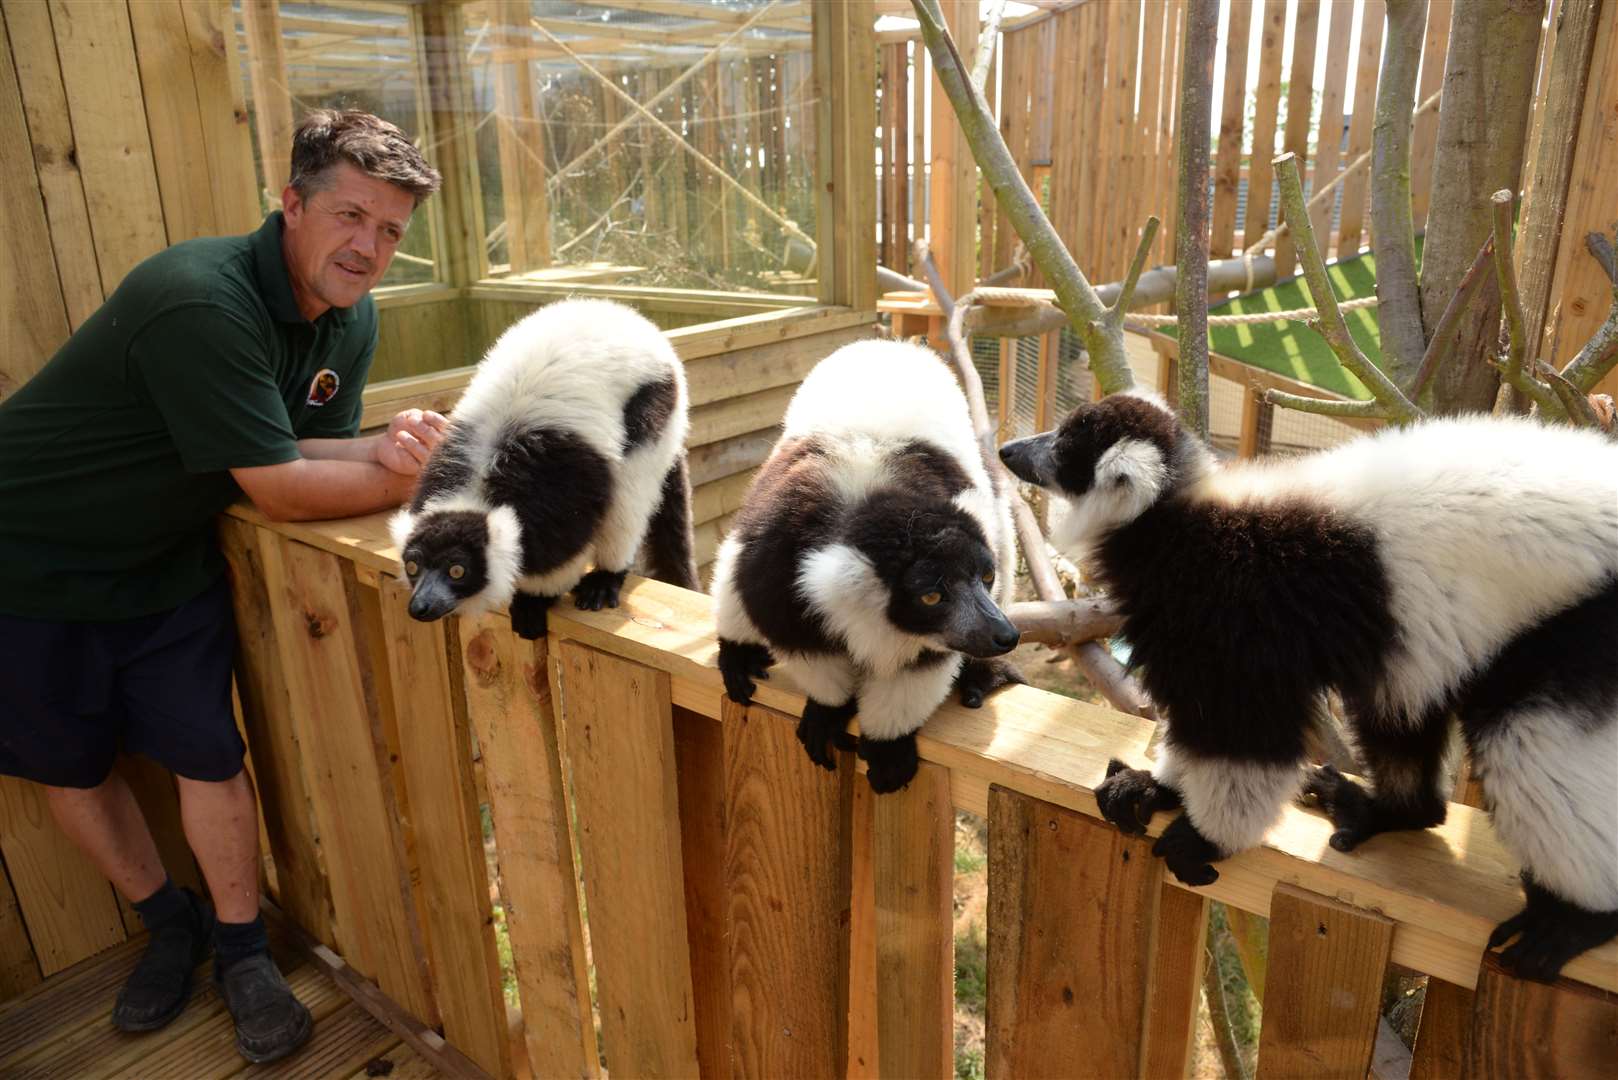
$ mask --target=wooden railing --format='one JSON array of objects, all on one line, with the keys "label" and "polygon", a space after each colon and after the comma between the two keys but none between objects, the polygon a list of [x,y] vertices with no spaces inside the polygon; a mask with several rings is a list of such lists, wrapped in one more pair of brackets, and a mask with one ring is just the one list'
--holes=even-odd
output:
[{"label": "wooden railing", "polygon": [[[536,1075],[615,1076],[951,1076],[953,811],[966,809],[988,817],[988,1070],[990,1075],[1183,1076],[1191,1041],[1210,898],[1272,920],[1259,1062],[1263,1074],[1366,1075],[1384,971],[1390,961],[1443,979],[1451,1006],[1422,1027],[1414,1075],[1576,1074],[1611,1063],[1618,1004],[1618,945],[1577,958],[1555,988],[1515,982],[1483,957],[1489,930],[1521,906],[1515,868],[1480,811],[1455,804],[1441,829],[1382,837],[1349,856],[1330,849],[1325,819],[1291,808],[1263,847],[1221,864],[1217,883],[1194,891],[1166,879],[1147,841],[1125,837],[1099,820],[1092,791],[1112,755],[1143,763],[1151,731],[1146,721],[1018,686],[976,711],[948,704],[922,730],[920,773],[905,792],[874,799],[847,754],[832,773],[808,763],[793,735],[803,697],[778,673],[746,709],[723,697],[707,597],[634,579],[619,608],[593,614],[558,605],[546,641],[519,641],[499,612],[426,625],[409,620],[382,516],[314,525],[268,525],[243,509],[222,524],[243,637],[239,686],[282,908],[483,1068],[503,1076],[517,1068],[506,1020],[479,806],[489,806],[527,1054]],[[589,967],[593,964],[601,1038],[593,1028]]]}]

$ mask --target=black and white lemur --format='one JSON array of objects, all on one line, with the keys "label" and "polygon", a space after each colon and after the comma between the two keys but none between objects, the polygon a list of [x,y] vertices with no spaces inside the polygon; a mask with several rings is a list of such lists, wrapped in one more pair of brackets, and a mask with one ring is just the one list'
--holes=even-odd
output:
[{"label": "black and white lemur", "polygon": [[685,444],[689,423],[684,367],[660,329],[624,305],[602,300],[564,300],[541,308],[509,327],[487,352],[454,410],[446,436],[428,460],[411,504],[393,518],[390,528],[412,591],[409,614],[427,622],[457,610],[481,610],[509,603],[512,626],[525,639],[544,635],[549,608],[570,589],[579,608],[616,607],[620,588],[643,542],[650,576],[695,589]]},{"label": "black and white lemur", "polygon": [[976,707],[993,688],[1021,678],[1007,662],[987,659],[1012,650],[1020,635],[1000,609],[1011,597],[1015,568],[1009,503],[993,483],[955,378],[936,356],[920,346],[873,340],[846,345],[817,364],[790,401],[780,438],[750,489],[717,555],[713,581],[721,669],[729,696],[746,704],[769,665],[778,661],[809,698],[797,733],[812,761],[835,769],[835,750],[855,747],[844,728],[858,709],[861,735],[857,746],[873,790],[888,793],[906,785],[919,767],[914,734],[956,685],[965,704]]},{"label": "black and white lemur", "polygon": [[[1551,979],[1570,958],[1618,934],[1618,447],[1595,433],[1487,417],[1432,420],[1277,464],[1218,466],[1154,397],[1130,393],[1078,408],[1055,431],[1005,444],[1000,455],[1014,474],[1053,493],[1053,543],[1086,561],[1119,606],[1134,663],[1168,719],[1163,754],[1150,774],[1113,762],[1096,796],[1105,816],[1127,832],[1141,832],[1157,809],[1186,807],[1153,848],[1182,881],[1206,885],[1218,876],[1210,863],[1256,844],[1302,787],[1332,818],[1332,846],[1345,852],[1381,831],[1436,826],[1447,813],[1442,762],[1456,712],[1497,833],[1522,862],[1527,908],[1495,929],[1491,948],[1518,937],[1501,958],[1522,976]],[[1368,791],[1328,767],[1304,773],[1313,701],[1333,687],[1340,693],[1373,788]]]}]

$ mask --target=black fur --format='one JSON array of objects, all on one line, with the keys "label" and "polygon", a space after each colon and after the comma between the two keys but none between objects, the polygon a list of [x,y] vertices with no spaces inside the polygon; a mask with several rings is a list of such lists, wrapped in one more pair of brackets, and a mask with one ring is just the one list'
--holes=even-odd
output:
[{"label": "black fur", "polygon": [[1088,491],[1093,481],[1096,466],[1102,454],[1123,437],[1146,438],[1159,448],[1166,460],[1172,462],[1179,453],[1183,434],[1173,417],[1147,401],[1130,395],[1113,395],[1092,406],[1082,406],[1071,414],[1056,432],[1054,449],[1056,466],[1053,478],[1057,486],[1076,496]]},{"label": "black fur", "polygon": [[623,449],[626,454],[640,446],[654,442],[664,429],[677,404],[677,385],[671,376],[663,380],[642,384],[626,402],[623,411],[624,434]]},{"label": "black fur", "polygon": [[1095,568],[1123,615],[1123,632],[1148,692],[1170,715],[1176,746],[1192,753],[1270,763],[1302,760],[1314,700],[1329,687],[1342,688],[1345,697],[1365,697],[1380,674],[1395,629],[1389,610],[1389,584],[1370,531],[1298,502],[1244,510],[1169,496],[1108,536],[1100,545]]},{"label": "black fur", "polygon": [[611,571],[596,569],[584,575],[573,590],[576,607],[582,610],[598,611],[604,608],[616,608],[619,604],[619,598],[626,576],[626,571]]},{"label": "black fur", "polygon": [[986,697],[995,690],[1006,685],[1026,685],[1026,680],[1017,668],[1003,659],[982,659],[969,657],[964,662],[955,682],[961,705],[970,708],[980,708]]},{"label": "black fur", "polygon": [[717,662],[729,697],[742,705],[750,704],[756,687],[754,680],[769,680],[768,669],[776,662],[770,650],[763,645],[731,641],[721,638],[718,643],[718,655]]},{"label": "black fur", "polygon": [[1504,946],[1499,958],[1502,966],[1517,976],[1543,982],[1554,982],[1565,963],[1582,953],[1618,936],[1618,912],[1593,912],[1556,896],[1537,884],[1525,870],[1522,880],[1527,900],[1525,910],[1496,927],[1487,943],[1490,950]]},{"label": "black fur", "polygon": [[1179,808],[1182,796],[1173,788],[1160,782],[1147,770],[1129,768],[1119,759],[1110,759],[1105,779],[1095,792],[1098,805],[1105,819],[1127,834],[1144,835],[1155,812]]},{"label": "black fur", "polygon": [[484,483],[487,497],[492,504],[512,506],[522,526],[522,569],[525,574],[540,574],[557,568],[578,553],[592,538],[611,502],[613,481],[610,464],[581,437],[570,431],[548,428],[515,429],[505,433]]},{"label": "black fur", "polygon": [[654,579],[695,591],[699,586],[694,557],[694,542],[690,510],[690,488],[688,480],[686,457],[682,451],[664,479],[660,503],[649,524],[643,547],[650,574]]},{"label": "black fur", "polygon": [[519,592],[511,600],[509,607],[510,621],[514,632],[523,639],[534,640],[544,637],[548,627],[548,612],[557,599]]},{"label": "black fur", "polygon": [[867,779],[874,794],[885,794],[900,790],[909,784],[919,768],[919,756],[915,735],[913,733],[891,740],[875,740],[862,737],[858,745],[858,756],[867,762]]},{"label": "black fur", "polygon": [[[446,511],[425,516],[400,556],[413,591],[408,613],[419,620],[431,621],[447,613],[449,601],[458,602],[481,591],[487,583],[486,549],[488,533],[485,515],[467,511]],[[460,577],[451,576],[456,567]]]},{"label": "black fur", "polygon": [[421,470],[415,491],[409,505],[410,511],[418,513],[429,499],[465,489],[473,480],[474,472],[468,449],[468,435],[465,429],[452,425]]},{"label": "black fur", "polygon": [[1206,886],[1217,880],[1219,875],[1211,864],[1225,857],[1218,847],[1199,833],[1191,823],[1189,816],[1181,814],[1165,830],[1155,843],[1152,850],[1154,855],[1163,859],[1167,868],[1183,883],[1193,886]]},{"label": "black fur", "polygon": [[807,701],[796,731],[797,737],[814,763],[829,770],[836,770],[836,752],[853,750],[856,745],[855,737],[847,732],[846,727],[856,714],[857,704],[853,699],[835,707],[811,700]]}]

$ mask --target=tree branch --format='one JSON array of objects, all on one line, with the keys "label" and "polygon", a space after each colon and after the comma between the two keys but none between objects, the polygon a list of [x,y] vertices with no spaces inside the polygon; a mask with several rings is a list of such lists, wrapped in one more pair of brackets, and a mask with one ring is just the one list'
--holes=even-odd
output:
[{"label": "tree branch", "polygon": [[971,75],[972,84],[979,94],[984,94],[984,88],[996,48],[996,42],[1004,10],[1005,0],[991,0],[988,11],[984,13],[977,51]]},{"label": "tree branch", "polygon": [[1410,147],[1417,76],[1428,13],[1427,0],[1388,0],[1386,43],[1375,106],[1371,191],[1372,201],[1372,248],[1375,261],[1381,347],[1388,373],[1401,385],[1412,385],[1426,350],[1416,265],[1411,203]]},{"label": "tree branch", "polygon": [[1383,405],[1375,401],[1349,400],[1310,397],[1267,388],[1263,397],[1265,403],[1305,413],[1331,417],[1348,417],[1366,419],[1388,420],[1394,418]]},{"label": "tree branch", "polygon": [[1067,314],[1068,322],[1090,355],[1090,368],[1105,394],[1133,387],[1133,374],[1123,345],[1123,328],[1107,326],[1104,305],[1067,250],[1020,173],[982,97],[970,83],[936,0],[912,0],[923,39],[934,62],[934,69],[968,140],[974,157],[999,204],[1036,263],[1054,287],[1059,305]]},{"label": "tree branch", "polygon": [[1494,244],[1492,236],[1480,249],[1442,316],[1427,347],[1414,382],[1407,393],[1411,401],[1419,403],[1421,396],[1452,353],[1455,340],[1455,331],[1460,319],[1484,279],[1483,271],[1491,262]]},{"label": "tree branch", "polygon": [[1591,255],[1597,259],[1614,285],[1618,287],[1618,257],[1615,257],[1614,246],[1601,232],[1591,232],[1586,235],[1586,246]]},{"label": "tree branch", "polygon": [[1513,259],[1513,214],[1514,194],[1509,190],[1502,189],[1491,196],[1493,223],[1492,235],[1494,268],[1500,293],[1504,318],[1508,329],[1509,343],[1502,377],[1515,388],[1521,378],[1526,350],[1525,321]]},{"label": "tree branch", "polygon": [[1585,394],[1561,375],[1548,368],[1543,372],[1551,390],[1565,411],[1569,422],[1576,426],[1589,427],[1599,429],[1603,427],[1601,419]]},{"label": "tree branch", "polygon": [[[1618,364],[1618,268],[1614,265],[1613,248],[1602,234],[1592,233],[1587,236],[1587,247],[1602,264],[1613,284],[1613,305],[1605,322],[1560,374],[1582,393],[1587,394]],[[1618,226],[1614,235],[1618,238]]]},{"label": "tree branch", "polygon": [[1288,219],[1292,221],[1299,254],[1312,301],[1320,313],[1318,329],[1345,369],[1354,374],[1384,408],[1394,422],[1405,423],[1419,418],[1424,414],[1403,395],[1387,375],[1369,362],[1348,332],[1329,281],[1305,206],[1295,154],[1288,152],[1273,161]]},{"label": "tree branch", "polygon": [[1211,121],[1211,91],[1218,20],[1218,0],[1192,0],[1186,16],[1180,84],[1179,118],[1176,132],[1179,210],[1176,231],[1176,309],[1180,350],[1176,407],[1184,427],[1205,441],[1208,436],[1208,294],[1207,285],[1209,238],[1208,162]]},{"label": "tree branch", "polygon": [[1051,645],[1060,645],[1090,641],[1111,636],[1121,630],[1122,618],[1105,598],[1084,598],[1064,601],[1026,601],[1012,604],[1005,614],[1021,632],[1023,642],[1033,641]]},{"label": "tree branch", "polygon": [[1108,309],[1108,317],[1117,323],[1121,323],[1132,306],[1141,275],[1160,226],[1160,220],[1153,214],[1147,219],[1132,263],[1125,279],[1119,284],[1116,298]]}]

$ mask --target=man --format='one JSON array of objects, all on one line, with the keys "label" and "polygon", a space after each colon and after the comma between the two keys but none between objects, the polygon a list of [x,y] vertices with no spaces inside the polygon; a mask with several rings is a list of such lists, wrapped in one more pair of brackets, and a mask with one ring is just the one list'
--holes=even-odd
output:
[{"label": "man", "polygon": [[[140,263],[37,375],[0,406],[0,772],[41,783],[57,824],[132,903],[151,933],[146,952],[118,996],[112,1021],[125,1031],[154,1030],[178,1016],[189,996],[192,970],[213,946],[215,979],[233,1017],[239,1051],[253,1063],[284,1058],[309,1038],[313,1022],[269,957],[258,904],[257,810],[229,697],[235,626],[213,519],[243,492],[275,521],[351,516],[395,506],[406,498],[446,422],[416,409],[394,417],[386,435],[357,439],[362,390],[377,340],[377,314],[369,292],[386,271],[416,207],[439,187],[440,177],[395,126],[365,113],[318,111],[297,128],[282,207],[251,235],[184,242]],[[170,881],[131,790],[112,768],[118,750],[145,754],[175,773],[186,835],[208,885],[213,907]]]}]

